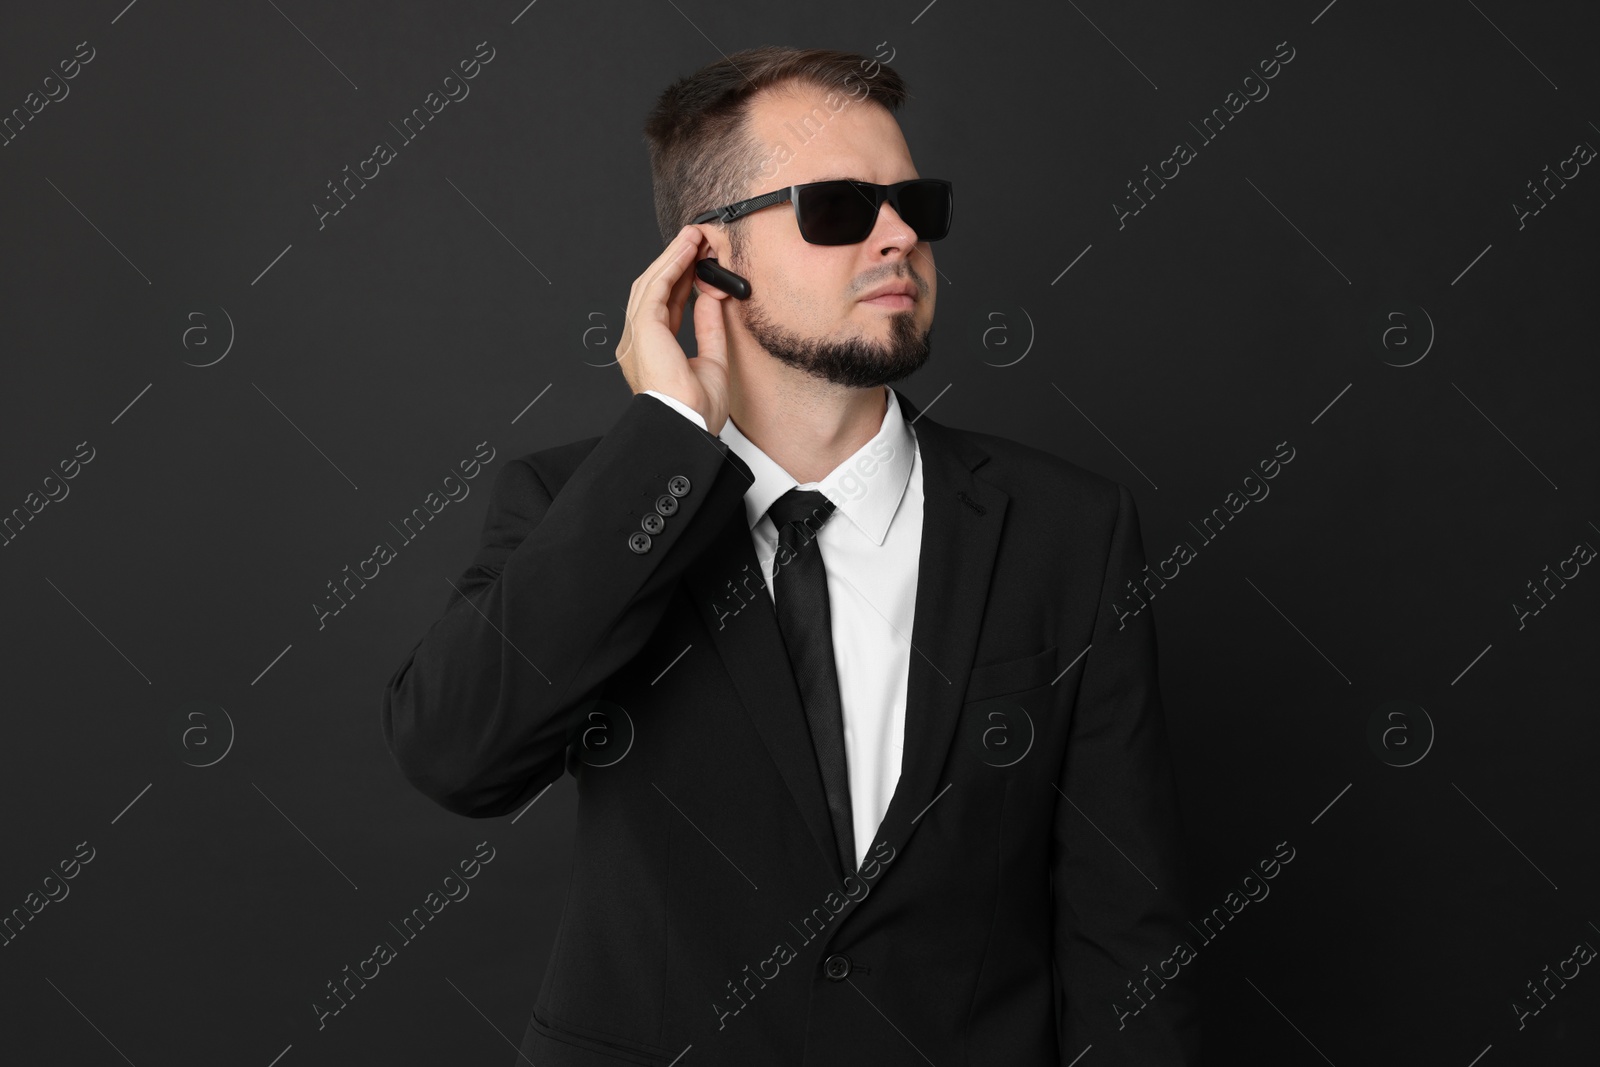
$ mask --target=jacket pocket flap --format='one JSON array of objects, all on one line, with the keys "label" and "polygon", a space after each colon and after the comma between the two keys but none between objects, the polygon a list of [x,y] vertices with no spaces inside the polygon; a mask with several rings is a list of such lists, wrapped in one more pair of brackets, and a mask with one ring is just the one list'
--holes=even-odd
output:
[{"label": "jacket pocket flap", "polygon": [[1047,685],[1053,681],[1058,673],[1056,662],[1059,646],[1053,645],[1029,656],[973,667],[963,701],[970,702]]}]

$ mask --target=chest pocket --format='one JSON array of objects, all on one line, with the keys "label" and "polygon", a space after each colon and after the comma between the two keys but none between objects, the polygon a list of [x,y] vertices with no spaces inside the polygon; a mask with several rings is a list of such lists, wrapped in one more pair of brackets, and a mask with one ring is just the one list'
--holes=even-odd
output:
[{"label": "chest pocket", "polygon": [[1050,684],[1060,672],[1056,664],[1059,646],[1053,645],[1029,656],[973,667],[963,700],[968,703],[1022,691]]}]

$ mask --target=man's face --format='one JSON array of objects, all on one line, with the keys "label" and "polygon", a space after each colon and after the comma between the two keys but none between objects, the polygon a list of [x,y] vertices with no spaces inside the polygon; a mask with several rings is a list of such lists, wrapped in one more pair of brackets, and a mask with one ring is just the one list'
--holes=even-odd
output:
[{"label": "man's face", "polygon": [[[929,357],[937,280],[931,244],[914,233],[886,201],[867,240],[853,245],[827,246],[809,244],[800,235],[792,204],[784,203],[748,216],[743,255],[726,264],[751,281],[752,298],[725,304],[752,339],[774,358],[821,379],[847,387],[866,388],[900,380],[919,368]],[[839,92],[831,103],[842,110],[830,110],[825,92],[806,87],[758,96],[750,111],[751,129],[762,147],[746,198],[792,184],[846,178],[886,184],[919,177],[896,119],[881,106]],[[885,283],[909,282],[916,290],[910,300],[891,298],[875,302],[861,299]]]}]

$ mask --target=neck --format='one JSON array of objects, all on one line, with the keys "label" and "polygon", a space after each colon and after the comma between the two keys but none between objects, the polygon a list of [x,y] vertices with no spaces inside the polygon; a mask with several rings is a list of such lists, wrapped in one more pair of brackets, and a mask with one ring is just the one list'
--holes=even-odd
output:
[{"label": "neck", "polygon": [[773,363],[772,374],[740,377],[730,385],[730,417],[737,429],[800,484],[820,481],[880,432],[890,392],[883,386],[852,388],[825,382],[790,368]]}]

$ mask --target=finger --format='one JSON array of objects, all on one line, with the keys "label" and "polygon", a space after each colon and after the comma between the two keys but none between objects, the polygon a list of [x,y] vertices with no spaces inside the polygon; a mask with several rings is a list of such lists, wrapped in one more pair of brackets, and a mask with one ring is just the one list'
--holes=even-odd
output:
[{"label": "finger", "polygon": [[633,295],[627,314],[630,333],[636,333],[642,324],[658,323],[674,336],[681,322],[682,298],[674,299],[680,285],[688,284],[685,280],[694,277],[688,267],[701,239],[699,228],[687,225],[661,253],[646,272],[635,281]]},{"label": "finger", "polygon": [[637,306],[640,311],[656,307],[665,308],[671,289],[685,272],[685,268],[692,263],[692,257],[702,237],[696,227],[686,226],[666,247],[641,277],[644,283],[637,291]]},{"label": "finger", "polygon": [[[695,289],[697,277],[693,268],[694,259],[690,259],[688,268],[683,271],[674,282],[669,291],[667,306],[668,314],[668,328],[675,336],[682,322],[684,306]],[[694,251],[695,258],[699,256],[700,248],[696,245]]]},{"label": "finger", "polygon": [[634,280],[625,312],[625,322],[619,350],[619,360],[631,355],[636,343],[635,333],[643,315],[646,321],[664,321],[663,306],[670,287],[683,272],[683,261],[694,249],[701,238],[700,232],[695,226],[685,226],[667,245],[645,271]]},{"label": "finger", "polygon": [[698,358],[709,358],[725,368],[727,360],[727,343],[723,301],[715,299],[700,299],[695,302],[694,313],[694,327]]}]

